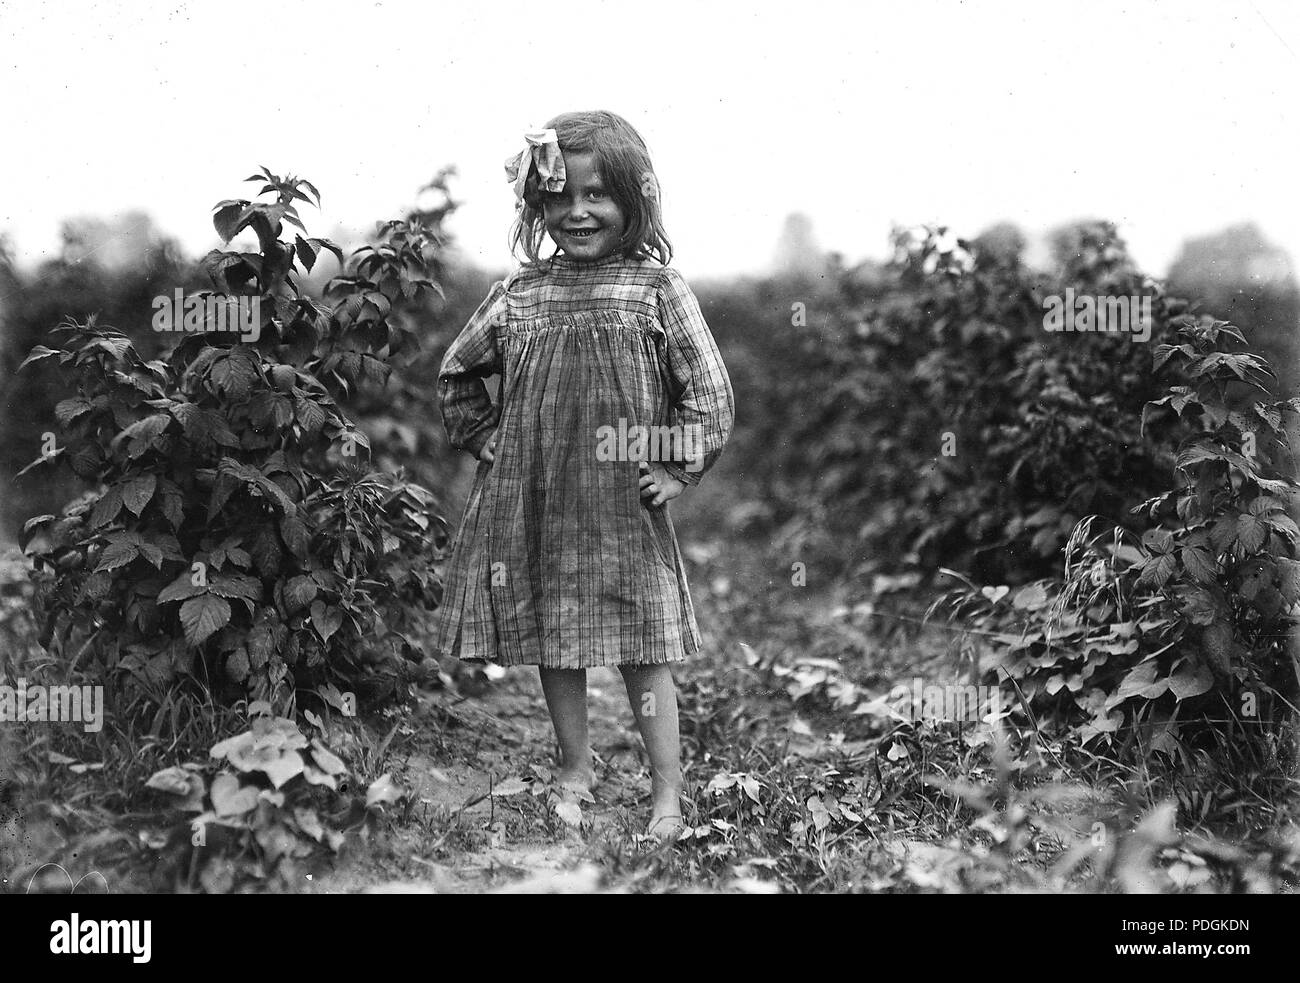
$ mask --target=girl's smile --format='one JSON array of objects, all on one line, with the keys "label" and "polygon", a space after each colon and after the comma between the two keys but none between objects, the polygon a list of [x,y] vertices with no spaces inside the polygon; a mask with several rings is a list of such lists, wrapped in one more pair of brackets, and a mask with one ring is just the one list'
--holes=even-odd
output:
[{"label": "girl's smile", "polygon": [[564,254],[577,261],[592,262],[609,256],[621,247],[626,225],[624,213],[607,189],[597,167],[594,153],[564,153],[566,177],[563,191],[543,194],[543,213],[547,231]]}]

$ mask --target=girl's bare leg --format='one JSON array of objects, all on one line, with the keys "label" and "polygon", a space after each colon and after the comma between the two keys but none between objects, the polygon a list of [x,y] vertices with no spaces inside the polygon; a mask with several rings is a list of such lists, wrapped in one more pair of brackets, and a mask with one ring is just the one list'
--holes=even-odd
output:
[{"label": "girl's bare leg", "polygon": [[557,778],[560,784],[574,785],[588,791],[593,783],[592,758],[588,730],[587,693],[587,674],[585,669],[552,669],[539,667],[540,680],[560,748],[560,772]]},{"label": "girl's bare leg", "polygon": [[677,697],[675,685],[669,666],[664,664],[620,666],[633,712],[650,760],[652,779],[652,810],[648,832],[663,838],[675,837],[683,827],[679,797],[683,786]]}]

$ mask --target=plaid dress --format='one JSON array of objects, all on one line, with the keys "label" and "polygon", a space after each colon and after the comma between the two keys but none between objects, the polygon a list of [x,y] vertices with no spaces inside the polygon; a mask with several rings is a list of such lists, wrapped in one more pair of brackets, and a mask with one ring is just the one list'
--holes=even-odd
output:
[{"label": "plaid dress", "polygon": [[[585,264],[561,256],[520,270],[494,287],[444,356],[438,379],[439,402],[451,444],[477,455],[496,430],[495,462],[480,461],[446,571],[434,651],[467,660],[561,668],[678,662],[700,649],[700,638],[668,504],[653,509],[640,498],[638,454],[655,461],[690,486],[716,462],[733,427],[734,397],[728,374],[693,294],[678,272],[653,261],[615,256]],[[680,427],[696,438],[651,455],[610,438],[635,427]],[[493,405],[483,378],[498,372],[502,378],[499,404]]]}]

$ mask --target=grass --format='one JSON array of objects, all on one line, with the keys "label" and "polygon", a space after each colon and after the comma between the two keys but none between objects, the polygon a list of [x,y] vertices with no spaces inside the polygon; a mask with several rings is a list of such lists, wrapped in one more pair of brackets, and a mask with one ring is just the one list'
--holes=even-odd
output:
[{"label": "grass", "polygon": [[[732,891],[747,892],[1294,891],[1300,871],[1294,779],[1272,774],[1269,784],[1209,766],[1194,779],[1161,777],[1021,725],[996,742],[987,730],[891,717],[878,698],[910,678],[951,679],[960,668],[960,640],[941,628],[879,618],[849,583],[795,589],[760,540],[733,537],[694,547],[691,573],[706,650],[679,674],[688,837],[664,846],[642,835],[648,777],[640,741],[629,739],[614,696],[593,702],[603,783],[576,828],[558,815],[550,791],[487,794],[510,777],[532,777],[552,762],[549,729],[534,682],[518,671],[473,699],[448,686],[417,691],[332,733],[333,745],[362,787],[387,772],[409,792],[402,801],[367,810],[337,860],[320,851],[295,868],[294,880],[245,884],[237,889],[480,891],[512,885],[633,892]],[[247,726],[241,713],[209,705],[183,705],[160,716],[156,737],[127,733],[115,722],[94,736],[73,728],[3,728],[9,816],[0,813],[0,861],[7,891],[23,890],[39,864],[55,860],[70,871],[101,870],[114,892],[197,890],[186,818],[144,785],[154,772],[186,760],[203,761],[210,746]],[[9,603],[4,620],[10,675],[38,672],[45,661],[23,604]]]}]

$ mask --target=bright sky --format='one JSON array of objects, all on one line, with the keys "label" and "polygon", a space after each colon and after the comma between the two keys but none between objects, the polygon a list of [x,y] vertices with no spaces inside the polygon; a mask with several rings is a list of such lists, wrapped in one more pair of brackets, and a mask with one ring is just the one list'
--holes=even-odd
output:
[{"label": "bright sky", "polygon": [[323,214],[304,213],[311,231],[326,234],[397,214],[441,163],[458,165],[456,192],[465,203],[452,227],[464,249],[486,266],[504,268],[513,200],[501,162],[522,146],[522,133],[561,111],[605,107],[625,116],[643,133],[655,158],[678,267],[689,277],[759,270],[771,261],[783,218],[796,209],[811,215],[819,243],[853,259],[885,255],[890,222],[944,221],[965,235],[1006,219],[1034,232],[1082,216],[1117,220],[1142,265],[1161,274],[1183,239],[1247,219],[1300,259],[1300,201],[1295,192],[1300,146],[1300,7],[1285,0],[1007,3],[915,0],[868,3],[500,2],[229,0],[191,3],[0,2],[0,222],[27,261],[54,249],[61,218],[142,208],[195,255],[218,244],[209,220],[212,203],[256,189],[239,181],[261,164],[309,177],[323,191]]}]

